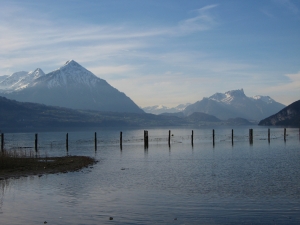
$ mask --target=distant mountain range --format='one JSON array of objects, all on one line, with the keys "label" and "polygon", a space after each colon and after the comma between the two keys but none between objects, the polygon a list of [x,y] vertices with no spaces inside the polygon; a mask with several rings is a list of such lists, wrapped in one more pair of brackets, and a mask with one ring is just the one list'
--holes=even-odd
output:
[{"label": "distant mountain range", "polygon": [[[193,122],[197,124],[210,123],[222,123],[245,124],[250,121],[255,123],[280,111],[286,106],[277,102],[268,96],[261,96],[247,97],[242,89],[238,90],[232,90],[225,93],[218,93],[191,104],[182,104],[172,108],[163,106],[156,106],[140,108],[126,95],[110,85],[104,80],[96,76],[73,60],[66,62],[63,66],[56,70],[46,74],[39,68],[30,72],[22,71],[0,77],[0,96],[15,100],[22,102],[29,102],[80,110],[92,110],[106,112],[131,113],[140,113],[145,114],[144,110],[148,113],[172,117],[177,117],[170,120],[176,121],[180,124],[189,124]],[[211,116],[217,119],[213,121]]]},{"label": "distant mountain range", "polygon": [[150,113],[158,115],[158,114],[167,113],[174,113],[181,112],[191,103],[187,103],[185,104],[181,104],[175,107],[169,107],[161,105],[158,105],[145,107],[141,108],[147,113]]},{"label": "distant mountain range", "polygon": [[29,131],[43,130],[47,131],[61,129],[65,130],[72,129],[81,129],[93,127],[138,127],[161,126],[171,126],[184,124],[185,122],[179,118],[174,118],[144,113],[131,113],[109,112],[85,110],[77,110],[61,107],[48,106],[41,104],[24,102],[20,102],[8,99],[4,97],[0,97],[0,132],[15,131],[22,130]]},{"label": "distant mountain range", "polygon": [[169,108],[162,106],[143,107],[143,110],[150,113],[159,114],[170,116],[187,117],[191,115],[196,112],[199,112],[214,116],[221,120],[226,120],[234,118],[241,118],[258,123],[258,121],[276,113],[286,106],[277,102],[268,96],[263,96],[257,95],[253,97],[247,97],[245,94],[243,89],[238,90],[232,90],[225,93],[216,93],[209,97],[204,97],[203,99],[192,104],[182,104],[177,107],[173,108]]},{"label": "distant mountain range", "polygon": [[274,114],[285,107],[283,104],[277,102],[268,96],[261,96],[247,97],[244,93],[243,89],[238,90],[234,90],[224,93],[217,93],[207,98],[203,98],[202,100],[190,105],[185,108],[182,112],[184,116],[188,116],[195,112],[201,112],[209,114],[215,116],[220,119],[225,120],[232,118],[243,118],[252,121],[259,121],[262,119]]},{"label": "distant mountain range", "polygon": [[259,124],[260,125],[271,126],[269,125],[286,126],[300,127],[300,100],[299,100],[295,102],[286,107],[277,113],[267,118],[260,121]]},{"label": "distant mountain range", "polygon": [[84,129],[93,127],[97,128],[106,127],[138,127],[142,128],[151,127],[159,127],[163,126],[167,127],[176,126],[191,126],[195,127],[211,125],[246,125],[251,124],[246,120],[237,118],[225,121],[220,120],[213,116],[202,113],[194,113],[188,117],[182,118],[175,116],[156,115],[147,113],[135,113],[105,112],[86,110],[77,110],[60,107],[48,106],[41,104],[24,102],[20,102],[8,99],[4,97],[0,97],[0,132],[17,131],[36,131],[41,130],[46,131],[55,130]]},{"label": "distant mountain range", "polygon": [[0,81],[0,95],[12,99],[23,102],[28,102],[39,103],[47,105],[65,107],[73,109],[95,110],[111,112],[120,112],[145,113],[130,98],[110,85],[104,80],[99,78],[73,60],[65,62],[65,65],[54,71],[46,74],[39,68],[31,72],[27,72],[23,71],[15,73],[9,76],[2,77]]}]

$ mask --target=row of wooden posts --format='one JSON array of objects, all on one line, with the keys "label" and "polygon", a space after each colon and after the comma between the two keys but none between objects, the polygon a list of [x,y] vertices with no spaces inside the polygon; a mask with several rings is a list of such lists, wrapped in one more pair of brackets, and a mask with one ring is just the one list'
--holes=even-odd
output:
[{"label": "row of wooden posts", "polygon": [[[147,149],[149,145],[149,138],[148,131],[146,130],[144,130],[144,145],[145,149]],[[253,144],[253,129],[249,129],[249,143],[252,144]],[[4,133],[2,133],[1,136],[1,151],[4,151]],[[35,151],[38,151],[38,135],[36,132],[35,137]],[[94,141],[95,151],[97,151],[97,134],[95,131],[94,136]],[[66,149],[68,152],[69,147],[68,132],[66,135]],[[215,131],[213,128],[212,133],[212,140],[214,146],[215,144]],[[168,140],[168,144],[170,147],[171,143],[171,130],[169,130]],[[192,129],[191,139],[191,143],[193,146],[194,142],[194,132]],[[233,146],[234,138],[234,131],[232,128],[231,135],[231,140]],[[120,148],[122,151],[122,132],[120,132]],[[286,132],[286,128],[284,128],[284,141],[286,141],[286,137],[287,133]],[[270,142],[270,129],[268,129],[268,142]],[[299,138],[300,136],[300,128],[299,130]]]}]

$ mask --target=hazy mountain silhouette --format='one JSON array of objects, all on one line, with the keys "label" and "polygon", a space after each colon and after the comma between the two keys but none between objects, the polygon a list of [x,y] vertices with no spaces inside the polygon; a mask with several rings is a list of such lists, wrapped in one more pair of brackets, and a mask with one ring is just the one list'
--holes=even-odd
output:
[{"label": "hazy mountain silhouette", "polygon": [[265,125],[269,126],[272,125],[285,126],[289,126],[300,127],[300,100],[297,101],[289,105],[277,113],[267,118],[260,121],[259,124],[260,125]]}]

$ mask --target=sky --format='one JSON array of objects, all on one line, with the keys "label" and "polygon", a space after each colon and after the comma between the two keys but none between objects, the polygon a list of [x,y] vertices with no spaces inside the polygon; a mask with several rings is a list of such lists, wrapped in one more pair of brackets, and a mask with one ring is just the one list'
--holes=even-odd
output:
[{"label": "sky", "polygon": [[0,75],[8,75],[20,71],[31,71],[40,67],[46,74],[60,67],[67,61],[72,59],[128,96],[138,105],[142,107],[157,105],[174,106],[185,103],[193,103],[218,92],[223,93],[230,90],[243,89],[247,96],[262,95],[269,96],[277,101],[286,105],[300,99],[300,0],[253,0],[249,1],[231,0],[119,0],[50,0],[0,0]]}]

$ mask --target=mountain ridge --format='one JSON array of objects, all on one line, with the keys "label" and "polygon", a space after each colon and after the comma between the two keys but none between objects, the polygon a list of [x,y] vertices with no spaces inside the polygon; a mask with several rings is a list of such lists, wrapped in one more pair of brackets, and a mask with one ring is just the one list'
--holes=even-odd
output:
[{"label": "mountain ridge", "polygon": [[[32,73],[30,78],[26,84],[22,83],[22,87],[17,85],[21,78],[15,80],[15,83],[12,84],[3,88],[3,80],[0,84],[2,88],[0,95],[18,101],[39,103],[51,106],[57,106],[75,109],[93,110],[119,112],[145,113],[130,98],[110,85],[104,80],[98,77],[73,60],[69,60],[61,67],[47,74],[40,73],[39,76],[33,77],[37,74]],[[11,75],[4,80],[5,81],[10,81]],[[24,79],[26,74],[22,74]],[[15,88],[16,84],[18,88]]]},{"label": "mountain ridge", "polygon": [[194,103],[188,106],[183,111],[184,116],[188,116],[195,112],[201,112],[209,114],[215,116],[220,119],[225,120],[236,117],[240,118],[244,118],[251,121],[259,121],[264,118],[273,114],[285,107],[283,104],[277,102],[268,96],[263,96],[257,95],[253,97],[247,97],[245,94],[243,89],[237,89],[239,90],[234,90],[223,93],[216,93],[209,97],[205,97],[201,100]]},{"label": "mountain ridge", "polygon": [[275,114],[271,116],[260,121],[258,125],[271,126],[287,126],[300,127],[300,100],[298,100],[289,105]]},{"label": "mountain ridge", "polygon": [[195,113],[188,117],[182,118],[175,116],[156,115],[148,113],[137,113],[115,112],[104,112],[88,110],[76,110],[63,107],[49,106],[43,104],[24,102],[19,102],[15,100],[11,100],[0,96],[0,126],[1,132],[16,131],[36,131],[40,130],[44,131],[78,129],[82,129],[116,127],[140,127],[138,128],[153,127],[187,126],[196,127],[218,125],[246,125],[250,124],[248,121],[238,118],[226,121],[221,121],[215,117],[202,113]]}]

